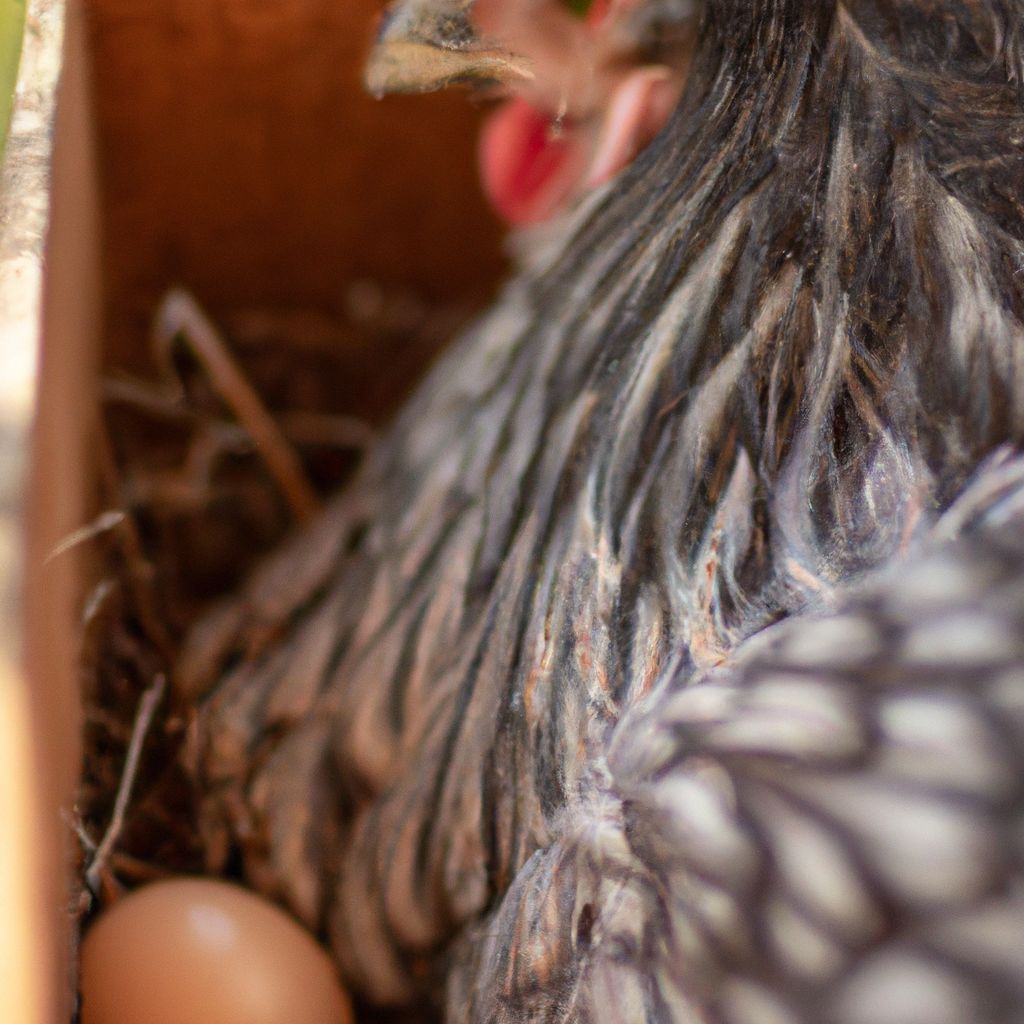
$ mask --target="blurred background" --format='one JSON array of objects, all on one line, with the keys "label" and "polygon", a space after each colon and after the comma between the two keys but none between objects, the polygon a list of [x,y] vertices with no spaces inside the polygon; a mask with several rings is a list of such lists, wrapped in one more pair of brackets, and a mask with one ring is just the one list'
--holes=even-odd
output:
[{"label": "blurred background", "polygon": [[100,178],[108,346],[130,362],[157,299],[170,281],[185,284],[221,323],[253,307],[344,320],[352,310],[351,285],[371,282],[386,296],[403,291],[427,304],[480,304],[502,269],[496,225],[480,197],[474,153],[477,112],[462,93],[375,101],[361,87],[362,65],[384,0],[93,0],[86,3]]}]

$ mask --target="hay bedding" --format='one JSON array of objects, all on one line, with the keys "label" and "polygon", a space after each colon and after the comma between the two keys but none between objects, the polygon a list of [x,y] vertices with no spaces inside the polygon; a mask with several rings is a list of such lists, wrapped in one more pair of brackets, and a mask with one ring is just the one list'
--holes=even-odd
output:
[{"label": "hay bedding", "polygon": [[[145,379],[110,366],[102,383],[102,415],[96,435],[98,517],[63,546],[82,546],[89,554],[88,578],[93,581],[83,604],[81,674],[85,712],[83,773],[72,825],[80,841],[82,866],[71,914],[79,929],[99,907],[136,885],[173,875],[202,873],[210,860],[198,824],[200,803],[194,782],[181,767],[181,751],[195,710],[172,696],[169,685],[186,631],[211,603],[231,592],[261,558],[316,511],[309,503],[322,500],[355,470],[376,433],[375,425],[399,399],[403,384],[468,314],[461,306],[424,304],[413,292],[387,292],[364,280],[350,288],[347,318],[331,321],[317,314],[253,312],[238,315],[218,343],[281,430],[278,440],[298,460],[304,492],[297,495],[269,469],[251,435],[184,337],[154,326],[153,357],[162,372]],[[391,365],[391,375],[339,400],[338,382],[359,371],[364,352]],[[213,328],[194,300],[179,293],[178,299],[205,330]],[[239,864],[220,864],[222,874],[240,878]],[[376,1013],[367,1019],[390,1020],[388,1014]],[[353,404],[369,416],[352,416]]]}]

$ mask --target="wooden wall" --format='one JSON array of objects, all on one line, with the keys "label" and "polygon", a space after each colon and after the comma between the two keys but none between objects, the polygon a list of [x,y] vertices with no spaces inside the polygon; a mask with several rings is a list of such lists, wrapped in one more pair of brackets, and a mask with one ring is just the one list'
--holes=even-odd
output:
[{"label": "wooden wall", "polygon": [[501,271],[497,225],[485,208],[477,185],[474,153],[477,112],[464,94],[373,100],[360,87],[361,67],[382,0],[88,0],[100,163],[109,340],[114,349],[130,358],[158,295],[172,280],[185,284],[218,315],[249,307],[310,308],[330,315],[339,309],[348,282],[368,278],[386,285],[411,286],[429,301],[485,297]]}]

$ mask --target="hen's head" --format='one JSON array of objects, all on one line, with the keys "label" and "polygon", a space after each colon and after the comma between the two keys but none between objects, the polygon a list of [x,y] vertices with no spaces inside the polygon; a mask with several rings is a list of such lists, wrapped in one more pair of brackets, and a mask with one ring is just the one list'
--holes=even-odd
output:
[{"label": "hen's head", "polygon": [[387,13],[367,70],[367,84],[374,93],[430,90],[454,83],[467,83],[503,101],[487,122],[479,146],[484,189],[497,211],[514,226],[544,222],[589,190],[614,177],[658,134],[678,100],[689,60],[696,6],[692,0],[399,0]]}]

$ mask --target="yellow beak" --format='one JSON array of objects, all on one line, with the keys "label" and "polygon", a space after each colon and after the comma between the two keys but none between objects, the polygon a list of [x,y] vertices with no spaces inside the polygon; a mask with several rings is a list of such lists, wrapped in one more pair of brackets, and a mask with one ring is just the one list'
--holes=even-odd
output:
[{"label": "yellow beak", "polygon": [[478,37],[469,17],[474,0],[398,0],[387,11],[364,74],[365,87],[374,95],[433,91],[457,83],[519,83],[533,79],[533,74],[526,59]]}]

